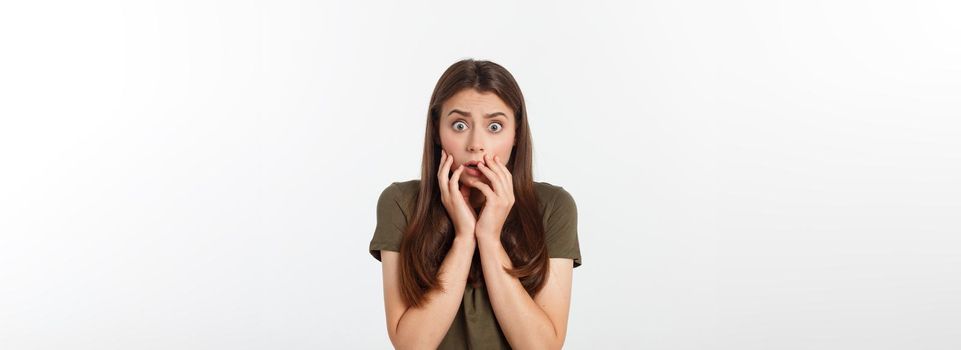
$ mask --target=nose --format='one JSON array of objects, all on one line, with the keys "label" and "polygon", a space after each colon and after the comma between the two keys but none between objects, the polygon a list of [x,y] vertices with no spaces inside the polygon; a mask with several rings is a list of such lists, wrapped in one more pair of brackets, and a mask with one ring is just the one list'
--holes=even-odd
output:
[{"label": "nose", "polygon": [[481,133],[472,132],[469,140],[468,147],[469,152],[482,152],[485,150],[483,137]]}]

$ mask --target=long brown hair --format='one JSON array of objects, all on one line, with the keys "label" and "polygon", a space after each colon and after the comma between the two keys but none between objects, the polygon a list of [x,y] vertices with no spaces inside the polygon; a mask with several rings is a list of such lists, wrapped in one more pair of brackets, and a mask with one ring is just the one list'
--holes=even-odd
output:
[{"label": "long brown hair", "polygon": [[[465,89],[474,89],[480,92],[493,92],[512,108],[515,118],[515,144],[506,167],[512,174],[515,202],[504,224],[501,241],[514,267],[505,271],[518,278],[530,296],[534,296],[544,285],[549,268],[549,262],[542,218],[534,188],[532,168],[532,146],[524,98],[513,76],[502,66],[490,61],[467,59],[452,64],[438,80],[430,100],[425,133],[420,186],[412,216],[404,233],[399,252],[401,257],[400,267],[402,295],[407,304],[415,307],[423,304],[426,292],[441,286],[436,275],[442,262],[452,245],[455,234],[452,223],[441,201],[437,176],[440,160],[439,120],[443,103],[455,94]],[[476,288],[484,278],[476,249],[467,282]]]}]

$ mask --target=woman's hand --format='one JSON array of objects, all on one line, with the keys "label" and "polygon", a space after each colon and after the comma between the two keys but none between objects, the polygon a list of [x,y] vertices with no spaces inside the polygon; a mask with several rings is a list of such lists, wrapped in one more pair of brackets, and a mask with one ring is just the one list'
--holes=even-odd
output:
[{"label": "woman's hand", "polygon": [[453,157],[447,154],[443,149],[438,172],[438,184],[440,188],[442,202],[452,221],[455,231],[455,237],[469,237],[473,239],[476,222],[476,215],[473,209],[467,203],[470,189],[467,187],[461,187],[458,182],[459,177],[463,170],[463,165],[460,165],[450,176],[450,168],[453,161]]},{"label": "woman's hand", "polygon": [[478,163],[478,168],[491,182],[490,186],[480,182],[471,184],[485,195],[485,203],[476,225],[475,232],[477,239],[495,239],[499,241],[504,223],[515,201],[512,178],[510,172],[497,156],[485,155],[485,163]]}]

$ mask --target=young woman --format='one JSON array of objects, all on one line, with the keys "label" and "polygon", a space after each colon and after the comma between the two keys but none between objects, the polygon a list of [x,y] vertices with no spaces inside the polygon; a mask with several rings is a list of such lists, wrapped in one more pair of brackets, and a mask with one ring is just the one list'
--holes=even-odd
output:
[{"label": "young woman", "polygon": [[503,67],[493,62],[468,59],[454,63],[439,78],[430,101],[426,127],[421,179],[392,183],[381,193],[377,206],[377,224],[368,251],[382,263],[384,294],[388,335],[396,349],[498,349],[561,348],[566,337],[573,268],[581,265],[577,231],[577,210],[572,196],[560,186],[533,181],[531,136],[522,92],[511,74]]}]

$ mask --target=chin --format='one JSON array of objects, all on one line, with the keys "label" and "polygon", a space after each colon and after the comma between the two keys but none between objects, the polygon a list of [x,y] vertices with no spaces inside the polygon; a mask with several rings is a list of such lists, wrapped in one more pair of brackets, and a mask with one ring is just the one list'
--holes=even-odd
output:
[{"label": "chin", "polygon": [[480,177],[480,178],[470,175],[463,174],[459,180],[460,183],[466,183],[467,180],[474,179],[479,179],[482,183],[489,184],[490,184],[490,180],[485,177]]}]

